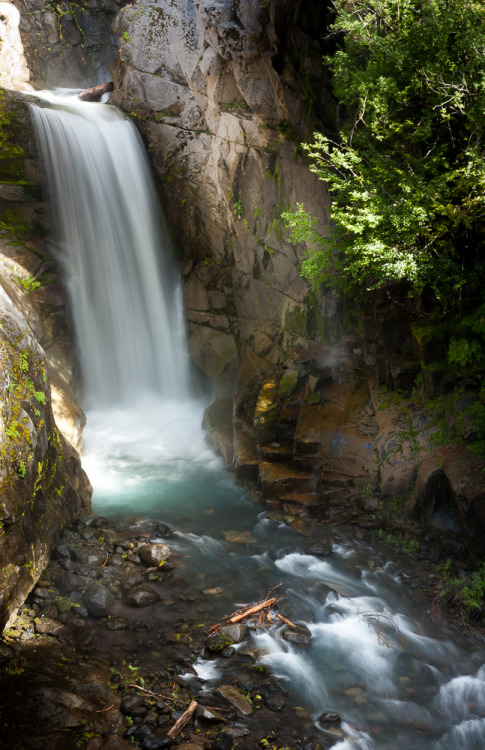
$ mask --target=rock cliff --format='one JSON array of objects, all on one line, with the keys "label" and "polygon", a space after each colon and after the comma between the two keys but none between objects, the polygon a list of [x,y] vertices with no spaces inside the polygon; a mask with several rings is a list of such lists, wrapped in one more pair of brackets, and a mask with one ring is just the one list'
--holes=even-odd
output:
[{"label": "rock cliff", "polygon": [[39,200],[38,169],[33,155],[35,148],[26,98],[0,89],[0,106],[2,158],[0,165],[0,371],[0,455],[0,629],[11,619],[49,561],[50,550],[64,527],[90,508],[91,488],[75,448],[80,446],[84,415],[74,399],[70,384],[75,360],[71,347],[63,287],[57,276],[56,265],[42,236],[43,206]]}]

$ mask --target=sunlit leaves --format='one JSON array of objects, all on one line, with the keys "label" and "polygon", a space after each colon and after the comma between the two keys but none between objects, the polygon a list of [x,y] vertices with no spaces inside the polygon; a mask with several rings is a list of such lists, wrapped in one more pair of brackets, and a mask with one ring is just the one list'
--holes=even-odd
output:
[{"label": "sunlit leaves", "polygon": [[332,70],[334,91],[349,113],[337,143],[316,133],[314,142],[306,146],[314,172],[328,184],[333,199],[331,228],[326,238],[316,234],[310,218],[301,206],[293,219],[287,217],[294,241],[309,240],[314,245],[303,265],[303,273],[315,283],[347,288],[359,283],[369,288],[404,279],[418,289],[429,283],[439,295],[461,289],[468,279],[476,279],[481,247],[481,224],[485,222],[484,114],[485,110],[485,3],[472,0],[335,0],[336,14],[335,29],[343,32],[344,44],[327,63]]}]

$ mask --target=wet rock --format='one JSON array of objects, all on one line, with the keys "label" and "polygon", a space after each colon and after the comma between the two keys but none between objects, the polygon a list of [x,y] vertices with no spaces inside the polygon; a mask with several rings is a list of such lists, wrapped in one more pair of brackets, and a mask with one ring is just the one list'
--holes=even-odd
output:
[{"label": "wet rock", "polygon": [[251,702],[244,694],[241,690],[231,685],[224,685],[217,688],[216,692],[224,698],[243,715],[248,716],[255,711]]},{"label": "wet rock", "polygon": [[332,547],[330,543],[326,542],[319,542],[315,541],[307,545],[304,550],[306,554],[321,557],[329,556],[332,552]]},{"label": "wet rock", "polygon": [[52,587],[47,588],[43,588],[38,586],[34,592],[34,598],[39,601],[39,603],[43,604],[50,601],[55,601],[58,595],[58,591]]},{"label": "wet rock", "polygon": [[[226,733],[230,736],[234,738],[239,738],[248,736],[250,734],[250,730],[246,727],[238,726],[232,726],[227,728]],[[240,748],[245,743],[241,743],[236,747]]]},{"label": "wet rock", "polygon": [[108,621],[107,626],[109,630],[114,631],[127,629],[129,626],[129,622],[126,618],[120,617],[112,618]]},{"label": "wet rock", "polygon": [[329,712],[325,712],[318,718],[318,722],[323,725],[340,726],[341,722],[341,718],[338,714]]},{"label": "wet rock", "polygon": [[160,600],[160,595],[154,589],[147,585],[141,585],[130,590],[127,597],[127,602],[129,605],[141,608],[154,604]]},{"label": "wet rock", "polygon": [[210,745],[211,750],[232,750],[233,744],[232,738],[225,733],[221,733],[217,738],[217,740]]},{"label": "wet rock", "polygon": [[120,707],[121,712],[126,715],[132,715],[133,710],[143,705],[146,699],[142,696],[137,694],[131,694],[124,697],[121,702]]},{"label": "wet rock", "polygon": [[85,587],[86,583],[84,579],[79,576],[74,574],[70,572],[66,572],[55,582],[60,591],[65,594],[69,594],[75,591],[81,590]]},{"label": "wet rock", "polygon": [[205,721],[220,723],[227,723],[227,719],[219,712],[215,709],[204,706],[199,705],[196,710],[196,714],[197,718],[207,720]]},{"label": "wet rock", "polygon": [[243,623],[234,623],[236,624],[226,625],[220,628],[221,633],[225,634],[231,639],[232,643],[237,644],[242,642],[246,640],[248,636],[249,631],[247,626]]},{"label": "wet rock", "polygon": [[92,528],[97,529],[101,527],[108,527],[110,524],[109,520],[105,517],[99,516],[99,517],[92,518],[94,519],[88,521],[88,525]]},{"label": "wet rock", "polygon": [[128,592],[132,589],[139,586],[143,584],[144,580],[142,575],[139,571],[135,569],[130,567],[129,574],[125,575],[122,581],[122,587],[123,591]]},{"label": "wet rock", "polygon": [[298,624],[295,629],[290,628],[286,627],[282,630],[281,634],[284,640],[285,640],[296,645],[300,645],[305,646],[310,645],[312,636],[310,630],[304,625]]},{"label": "wet rock", "polygon": [[285,698],[284,698],[283,694],[279,693],[274,693],[265,698],[265,703],[268,708],[273,711],[277,712],[281,711],[285,708],[286,704]]},{"label": "wet rock", "polygon": [[91,566],[101,566],[104,562],[106,558],[106,553],[96,548],[86,547],[82,547],[74,550],[74,557],[76,561],[82,565]]},{"label": "wet rock", "polygon": [[224,633],[217,633],[210,636],[206,639],[205,645],[209,652],[215,653],[222,652],[226,647],[232,646],[233,642],[232,638],[228,634]]},{"label": "wet rock", "polygon": [[53,555],[56,559],[61,560],[70,559],[70,553],[68,549],[65,545],[61,544],[60,544],[55,547],[53,551]]},{"label": "wet rock", "polygon": [[155,536],[165,538],[170,538],[174,536],[174,533],[172,529],[166,525],[162,523],[158,523],[155,528],[152,536]]},{"label": "wet rock", "polygon": [[151,544],[149,545],[143,545],[138,552],[141,559],[147,566],[158,566],[166,560],[167,560],[170,555],[170,548],[164,544]]},{"label": "wet rock", "polygon": [[83,601],[90,614],[96,617],[105,617],[109,614],[115,602],[113,595],[99,583],[93,582],[88,587],[83,597]]},{"label": "wet rock", "polygon": [[6,644],[0,642],[0,664],[2,664],[10,660],[12,657],[14,653],[12,649]]},{"label": "wet rock", "polygon": [[69,629],[65,625],[47,617],[42,617],[34,619],[36,633],[44,635],[60,636],[69,634]]}]

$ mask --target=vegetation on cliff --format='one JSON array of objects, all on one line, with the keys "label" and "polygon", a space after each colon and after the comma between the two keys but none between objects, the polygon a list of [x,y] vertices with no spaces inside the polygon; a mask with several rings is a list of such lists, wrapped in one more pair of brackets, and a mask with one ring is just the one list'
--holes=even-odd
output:
[{"label": "vegetation on cliff", "polygon": [[336,18],[332,29],[343,39],[338,51],[326,61],[332,73],[334,90],[347,114],[338,143],[318,133],[313,143],[306,145],[313,171],[329,184],[333,195],[332,228],[327,238],[316,234],[311,219],[301,206],[296,215],[287,217],[296,240],[312,238],[314,246],[303,265],[303,274],[315,283],[347,290],[363,285],[369,289],[402,279],[419,291],[429,285],[444,307],[459,307],[466,295],[481,294],[483,227],[485,208],[484,111],[485,105],[485,28],[483,19],[484,3],[474,0],[357,0],[350,4],[342,0],[335,0]]}]

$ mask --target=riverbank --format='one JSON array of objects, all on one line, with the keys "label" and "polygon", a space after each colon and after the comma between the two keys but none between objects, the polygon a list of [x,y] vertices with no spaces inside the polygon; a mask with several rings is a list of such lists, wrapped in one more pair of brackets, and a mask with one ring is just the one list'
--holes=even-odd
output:
[{"label": "riverbank", "polygon": [[[183,750],[228,750],[235,746],[242,750],[289,747],[301,750],[316,750],[330,746],[344,737],[340,718],[330,707],[317,721],[305,707],[297,705],[261,658],[263,650],[250,644],[245,623],[215,639],[209,636],[210,628],[230,613],[218,587],[205,588],[204,575],[194,561],[170,548],[175,532],[158,520],[115,521],[97,516],[78,522],[66,531],[53,552],[50,564],[1,644],[0,712],[3,718],[0,739],[19,750],[113,749],[137,746],[148,750],[176,745]],[[398,553],[400,579],[428,606],[425,619],[434,622],[440,619],[442,633],[452,636],[454,627],[441,620],[451,613],[440,603],[439,591],[443,584],[430,559],[418,559],[418,554]],[[306,553],[321,561],[331,553],[330,543],[301,537]],[[378,531],[352,530],[347,534],[368,548],[377,543]],[[375,613],[375,623],[367,623],[386,647],[386,613]],[[276,594],[281,600],[281,613],[299,620],[297,611],[289,612],[284,585]],[[171,732],[194,700],[198,703],[184,727],[173,736]],[[370,572],[380,564],[371,555],[366,562]],[[355,696],[365,700],[362,683]],[[305,627],[298,648],[305,648]],[[198,579],[199,594],[194,594],[194,581]],[[210,680],[219,672],[217,687]],[[257,621],[248,620],[250,627],[257,628]]]},{"label": "riverbank", "polygon": [[[160,539],[170,543],[171,529],[156,521],[114,524],[98,516],[68,529],[52,553],[51,562],[1,643],[0,711],[3,717],[0,739],[19,750],[30,749],[84,748],[92,750],[139,746],[148,750],[177,745],[195,750],[209,747],[224,750],[236,745],[246,750],[258,747],[300,746],[312,750],[322,747],[310,716],[303,708],[288,708],[284,689],[253,654],[238,654],[232,644],[248,634],[244,624],[225,637],[223,648],[206,634],[221,614],[217,602],[217,590],[202,591],[198,601],[187,593],[187,578],[197,575],[174,554],[163,560],[169,549]],[[192,666],[201,657],[208,668],[220,654],[233,662],[229,683],[208,691]],[[173,741],[168,733],[194,699],[198,703],[195,714]]]}]

